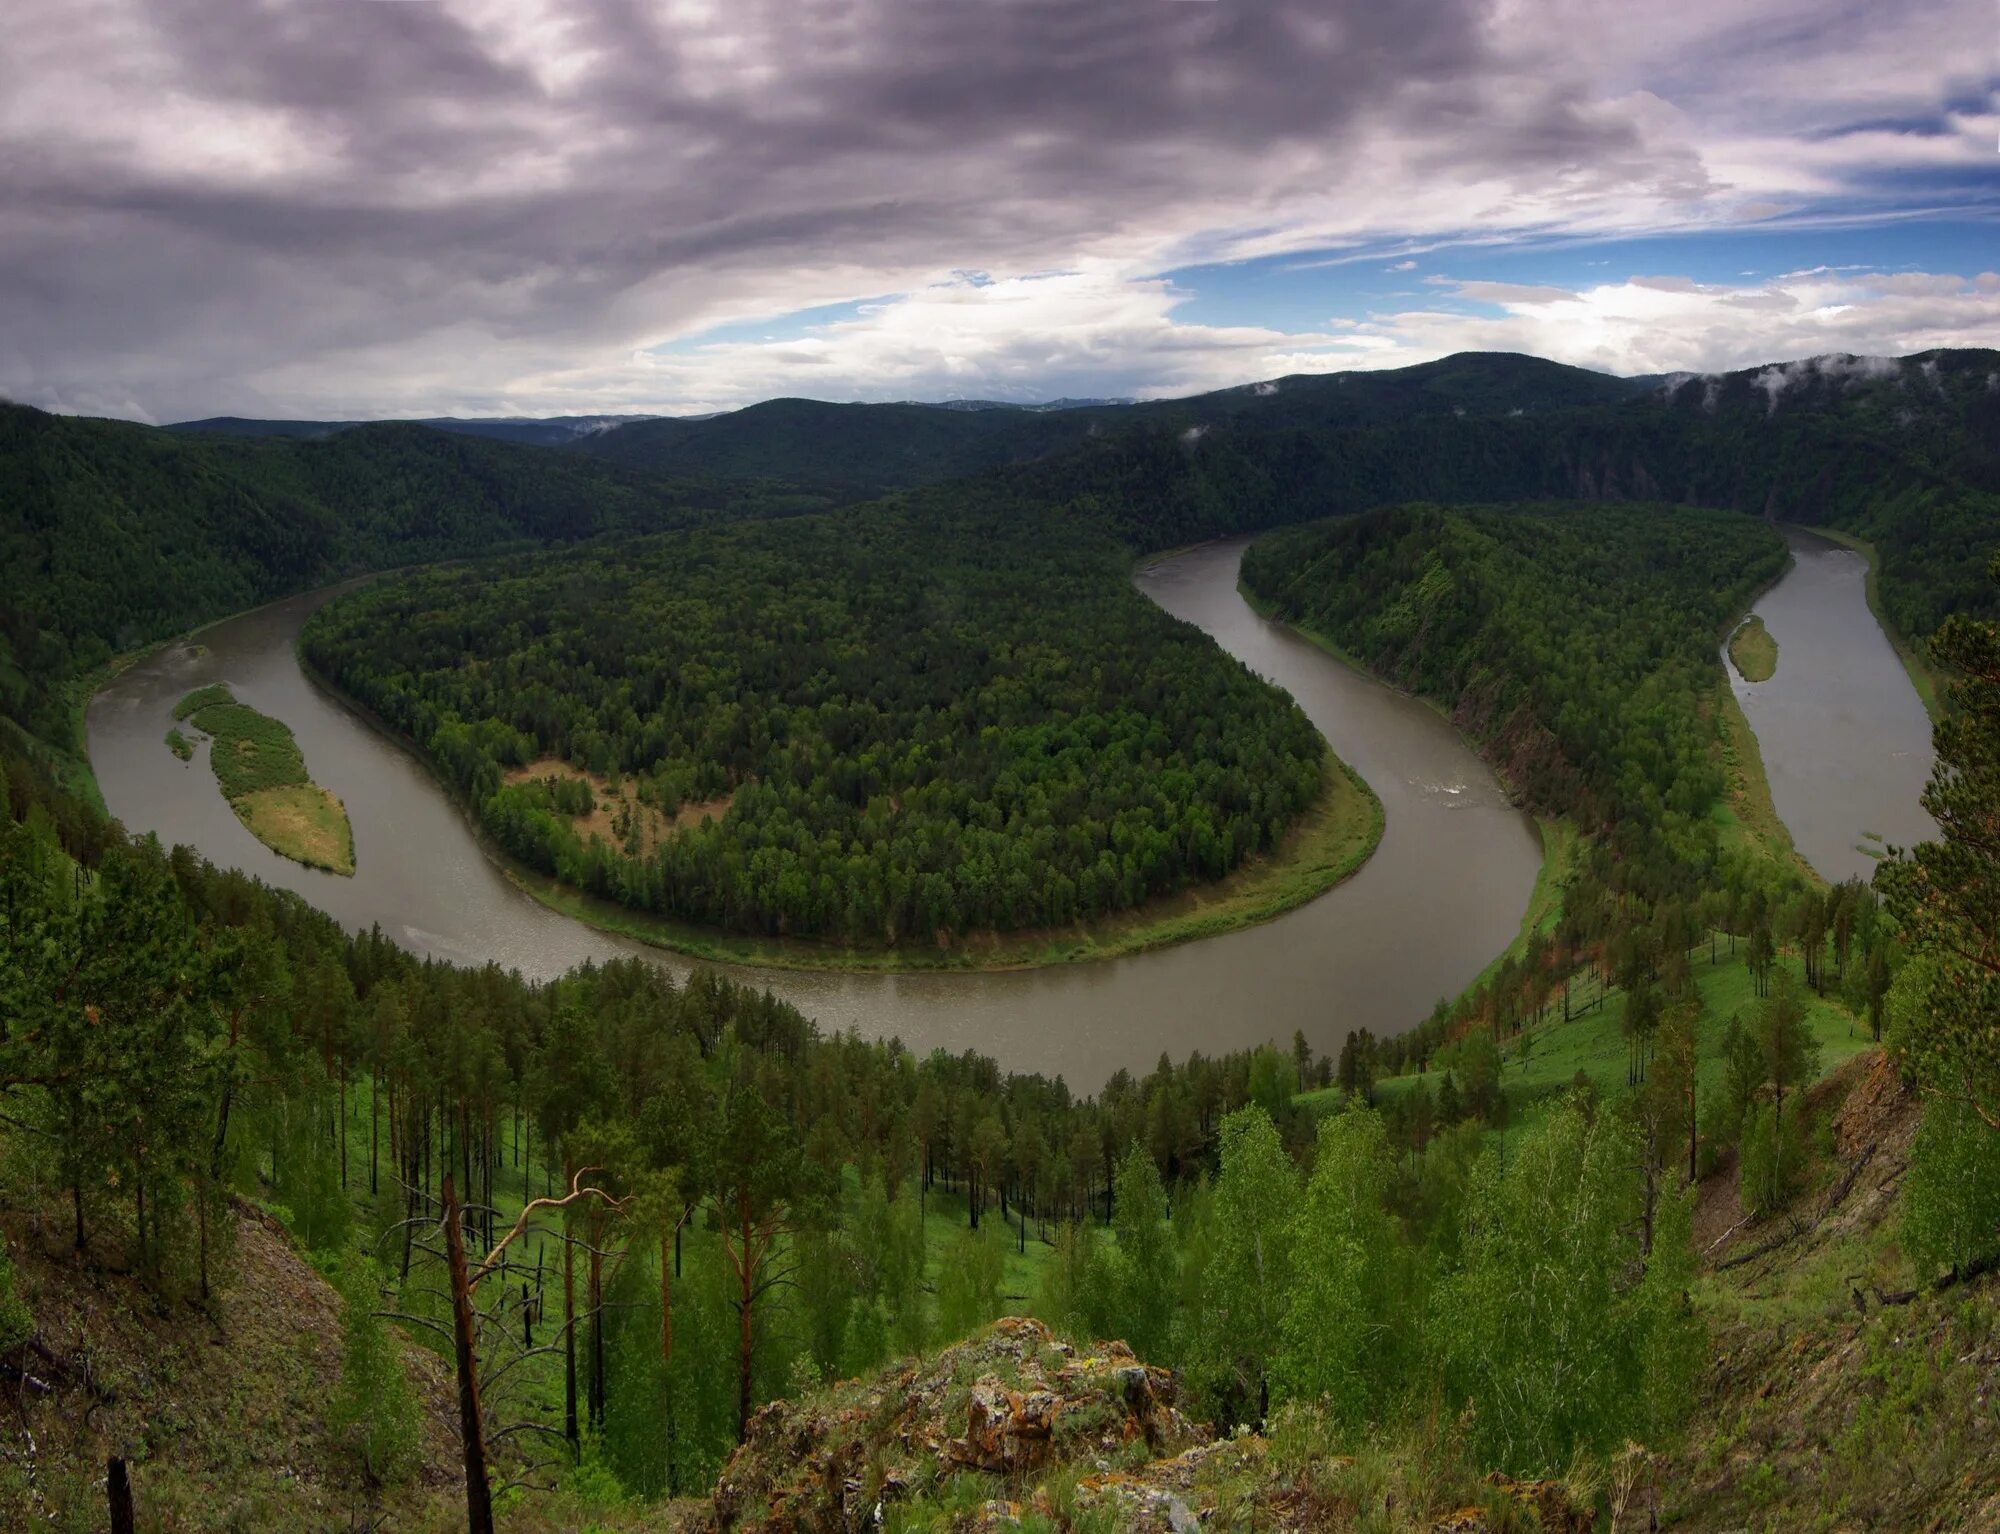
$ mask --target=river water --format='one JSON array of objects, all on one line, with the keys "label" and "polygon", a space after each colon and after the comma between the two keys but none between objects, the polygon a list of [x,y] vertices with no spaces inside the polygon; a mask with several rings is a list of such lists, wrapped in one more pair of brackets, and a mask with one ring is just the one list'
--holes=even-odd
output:
[{"label": "river water", "polygon": [[[1382,799],[1387,825],[1379,850],[1352,879],[1307,905],[1262,926],[1130,958],[992,974],[892,975],[725,968],[792,1001],[824,1028],[900,1037],[914,1049],[980,1050],[1010,1068],[1062,1074],[1078,1090],[1095,1091],[1117,1068],[1147,1069],[1159,1058],[1289,1040],[1300,1029],[1316,1050],[1334,1051],[1350,1029],[1401,1030],[1468,983],[1516,935],[1540,862],[1538,835],[1452,728],[1431,709],[1348,668],[1249,608],[1235,588],[1242,541],[1203,546],[1142,569],[1138,588],[1175,616],[1199,625],[1245,665],[1286,689]],[[87,716],[90,756],[110,810],[128,825],[298,892],[354,929],[374,923],[410,950],[466,965],[492,961],[544,979],[591,958],[640,953],[682,974],[694,961],[600,932],[550,910],[513,885],[483,851],[462,814],[416,759],[353,716],[302,674],[294,646],[303,618],[332,595],[319,591],[228,620],[129,669],[93,700]],[[182,765],[162,742],[174,705],[189,689],[217,680],[293,729],[314,779],[342,797],[353,823],[357,871],[351,879],[313,871],[275,856],[241,826],[217,790],[204,750]]]},{"label": "river water", "polygon": [[1906,846],[1938,836],[1937,827],[1918,801],[1933,764],[1930,718],[1889,641],[1866,604],[1866,557],[1808,530],[1787,528],[1795,565],[1753,607],[1778,645],[1775,674],[1762,683],[1748,683],[1730,666],[1731,685],[1758,739],[1776,809],[1803,857],[1828,881],[1872,877],[1883,845]]}]

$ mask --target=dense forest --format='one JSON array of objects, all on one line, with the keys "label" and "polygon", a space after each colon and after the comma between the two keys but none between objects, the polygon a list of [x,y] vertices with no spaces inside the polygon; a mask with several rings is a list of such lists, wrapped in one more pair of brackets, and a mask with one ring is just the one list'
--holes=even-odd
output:
[{"label": "dense forest", "polygon": [[1896,360],[1832,357],[1700,378],[1628,381],[1519,356],[1476,354],[1391,372],[1294,378],[1177,401],[1032,412],[778,402],[706,421],[637,421],[565,447],[534,449],[394,422],[363,425],[317,440],[176,433],[0,405],[0,708],[41,735],[69,729],[53,690],[114,654],[239,608],[363,570],[705,520],[789,514],[913,485],[991,474],[990,495],[1088,517],[1142,550],[1405,501],[1642,500],[1725,507],[1849,531],[1876,545],[1883,610],[1906,639],[1919,643],[1951,613],[2000,611],[1983,576],[1991,529],[2000,519],[2000,354],[1956,349]]},{"label": "dense forest", "polygon": [[[114,1262],[138,1276],[166,1314],[226,1314],[238,1200],[257,1200],[341,1283],[350,1311],[339,1395],[350,1477],[360,1506],[404,1482],[417,1429],[376,1312],[452,1354],[454,1308],[463,1305],[480,1346],[456,1367],[491,1373],[465,1437],[495,1464],[559,1466],[587,1449],[595,1494],[700,1490],[756,1406],[771,1396],[962,1336],[994,1315],[1031,1304],[1055,1322],[1121,1338],[1185,1369],[1202,1410],[1230,1423],[1321,1398],[1353,1432],[1426,1409],[1436,1393],[1477,1406],[1494,1463],[1559,1468],[1578,1449],[1669,1429],[1700,1356],[1700,1331],[1679,1308],[1685,1247],[1662,1239],[1651,1256],[1631,1220],[1645,1187],[1631,1131],[1613,1116],[1568,1109],[1505,1171],[1477,1153],[1480,1127],[1447,1119],[1427,1126],[1434,1148],[1419,1158],[1360,1101],[1316,1130],[1300,1086],[1326,1082],[1333,1065],[1296,1047],[1121,1073],[1095,1099],[988,1062],[824,1035],[773,999],[704,973],[681,985],[640,961],[586,969],[534,986],[496,970],[418,963],[374,933],[350,936],[295,897],[129,838],[64,795],[31,761],[3,753],[0,831],[0,1211],[32,1212],[80,1261]],[[1554,1218],[1588,1227],[1533,1267],[1547,1300],[1594,1337],[1594,1371],[1580,1386],[1546,1338],[1510,1322],[1502,1295]],[[1005,1294],[1008,1253],[1035,1246],[1035,1293]],[[1532,1372],[1553,1393],[1517,1400],[1503,1375]],[[555,1460],[515,1425],[546,1420]],[[171,1426],[153,1475],[172,1476]],[[0,1361],[34,1335],[0,1335]]]},{"label": "dense forest", "polygon": [[363,426],[320,441],[185,437],[123,422],[66,418],[0,402],[0,713],[36,734],[69,742],[61,685],[122,652],[252,605],[363,571],[583,538],[608,530],[674,527],[710,518],[796,509],[797,500],[759,483],[722,486],[623,473],[559,454],[394,424]]},{"label": "dense forest", "polygon": [[757,473],[829,486],[852,497],[993,471],[1023,479],[1027,498],[1078,505],[1147,549],[1402,501],[1635,500],[1725,507],[1789,521],[1840,527],[1877,545],[1885,610],[1904,636],[1919,642],[1953,611],[1995,612],[1983,562],[2000,507],[2000,354],[1962,348],[1893,359],[1830,356],[1724,374],[1628,380],[1511,354],[1466,354],[1399,370],[1292,377],[1185,399],[1041,412],[778,401],[704,421],[642,421],[580,441],[577,451],[629,466],[714,475]]},{"label": "dense forest", "polygon": [[390,579],[328,605],[307,624],[301,650],[312,666],[421,745],[510,854],[579,888],[649,912],[740,931],[888,943],[1086,921],[1226,872],[1273,846],[1323,788],[1325,745],[1295,705],[1129,588],[1124,551],[1100,534],[1013,506],[935,494],[906,505],[722,529]]},{"label": "dense forest", "polygon": [[1658,506],[1568,504],[1510,508],[1410,506],[1268,533],[1245,552],[1243,583],[1280,617],[1326,637],[1376,673],[1442,702],[1529,807],[1542,814],[1573,816],[1590,835],[1609,837],[1620,884],[1653,900],[1668,892],[1688,897],[1711,884],[1721,847],[1713,812],[1724,795],[1717,645],[1731,618],[1787,567],[1785,544],[1769,527],[1740,514]]}]

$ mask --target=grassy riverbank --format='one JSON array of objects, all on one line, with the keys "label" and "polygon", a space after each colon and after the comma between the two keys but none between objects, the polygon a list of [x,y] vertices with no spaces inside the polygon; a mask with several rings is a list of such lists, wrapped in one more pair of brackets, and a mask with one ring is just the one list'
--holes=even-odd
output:
[{"label": "grassy riverbank", "polygon": [[1825,882],[1798,851],[1788,829],[1776,811],[1757,738],[1726,679],[1717,688],[1715,705],[1720,717],[1720,748],[1726,783],[1725,797],[1711,809],[1711,817],[1721,829],[1725,845],[1800,874],[1812,885],[1823,887]]},{"label": "grassy riverbank", "polygon": [[1761,618],[1753,614],[1737,627],[1730,637],[1728,651],[1731,662],[1745,681],[1754,684],[1769,680],[1775,673],[1778,660],[1778,648],[1775,639],[1770,635]]},{"label": "grassy riverbank", "polygon": [[[351,826],[339,798],[311,781],[291,730],[280,721],[236,701],[226,686],[211,685],[187,694],[175,708],[175,715],[210,737],[210,764],[222,793],[244,825],[270,849],[303,865],[350,877],[355,867]],[[180,730],[169,730],[168,743],[178,757],[184,754],[173,742]]]},{"label": "grassy riverbank", "polygon": [[1221,881],[1159,898],[1100,921],[1052,929],[969,933],[946,945],[922,948],[831,944],[797,939],[734,934],[651,916],[581,892],[524,868],[486,845],[517,885],[553,910],[609,932],[706,960],[775,968],[895,972],[986,971],[1042,967],[1133,955],[1262,923],[1304,904],[1354,874],[1377,848],[1384,825],[1381,803],[1366,783],[1328,748],[1321,792],[1274,852],[1250,859]]}]

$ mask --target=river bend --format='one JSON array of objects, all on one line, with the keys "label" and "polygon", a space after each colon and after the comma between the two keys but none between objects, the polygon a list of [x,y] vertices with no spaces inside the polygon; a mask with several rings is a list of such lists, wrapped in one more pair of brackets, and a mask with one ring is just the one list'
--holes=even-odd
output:
[{"label": "river bend", "polygon": [[[889,975],[723,967],[793,1002],[827,1029],[900,1037],[914,1049],[988,1052],[1008,1068],[1063,1074],[1078,1090],[1094,1091],[1117,1069],[1147,1070],[1160,1056],[1222,1051],[1303,1033],[1316,1050],[1334,1051],[1349,1030],[1400,1031],[1467,984],[1516,935],[1540,862],[1534,825],[1508,801],[1490,772],[1436,711],[1349,668],[1247,606],[1235,587],[1243,540],[1199,547],[1141,569],[1137,586],[1174,616],[1198,625],[1249,668],[1286,689],[1383,801],[1386,831],[1373,858],[1348,882],[1274,921],[1226,935],[1126,958],[1002,973]],[[465,817],[414,757],[356,718],[303,674],[295,653],[300,625],[332,592],[314,592],[226,620],[131,667],[94,699],[87,715],[90,756],[110,811],[128,825],[300,893],[355,930],[374,924],[411,951],[466,965],[492,961],[544,979],[592,958],[638,953],[683,974],[696,962],[595,930],[546,908],[515,886],[483,851]],[[238,822],[218,791],[203,752],[182,765],[162,742],[175,703],[192,687],[226,681],[240,699],[292,727],[314,779],[342,797],[352,821],[358,872],[347,879],[307,869],[271,854]]]}]

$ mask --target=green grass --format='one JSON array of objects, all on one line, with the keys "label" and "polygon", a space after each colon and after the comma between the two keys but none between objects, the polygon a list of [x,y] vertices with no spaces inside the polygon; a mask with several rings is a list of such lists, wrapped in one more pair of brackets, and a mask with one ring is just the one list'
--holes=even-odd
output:
[{"label": "green grass", "polygon": [[1775,809],[1757,738],[1726,680],[1717,687],[1716,705],[1720,718],[1722,763],[1726,785],[1724,798],[1711,809],[1711,819],[1721,828],[1723,847],[1794,871],[1818,888],[1825,882],[1797,851],[1789,831]]},{"label": "green grass", "polygon": [[[1528,1060],[1520,1059],[1517,1038],[1504,1042],[1501,1086],[1508,1108],[1507,1137],[1518,1131],[1532,1106],[1567,1090],[1581,1072],[1605,1098],[1617,1098],[1630,1091],[1626,1081],[1628,1046],[1622,1029],[1626,999],[1622,992],[1603,993],[1580,976],[1573,983],[1573,1004],[1580,1014],[1563,1024],[1559,1009],[1532,1030]],[[1721,1040],[1730,1016],[1739,1015],[1747,1022],[1758,1004],[1753,977],[1743,959],[1747,945],[1739,942],[1732,957],[1726,936],[1717,935],[1713,965],[1705,942],[1690,955],[1693,976],[1702,999],[1697,1097],[1704,1100],[1720,1087],[1722,1077]],[[1808,1025],[1821,1046],[1821,1074],[1828,1074],[1873,1044],[1869,1031],[1830,995],[1818,998],[1807,991]],[[1406,1075],[1377,1082],[1377,1101],[1387,1103],[1413,1089],[1419,1077]],[[1331,1107],[1339,1089],[1305,1094],[1300,1100],[1308,1107]],[[1433,1071],[1429,1078],[1433,1091],[1441,1078]],[[1796,970],[1796,960],[1780,960]]]},{"label": "green grass", "polygon": [[164,742],[177,758],[185,762],[192,758],[194,746],[177,726],[167,729]]},{"label": "green grass", "polygon": [[260,789],[230,800],[233,808],[246,827],[264,843],[280,853],[306,865],[342,875],[352,875],[355,865],[351,825],[340,800],[323,788],[310,782]]},{"label": "green grass", "polygon": [[192,723],[212,737],[210,761],[225,796],[233,800],[262,790],[310,782],[302,755],[290,730],[283,723],[252,708],[233,702],[208,704],[192,714]]},{"label": "green grass", "polygon": [[1778,646],[1759,616],[1752,614],[1733,632],[1728,643],[1728,653],[1731,661],[1745,681],[1755,684],[1767,681],[1774,675],[1778,659]]},{"label": "green grass", "polygon": [[640,913],[561,884],[491,850],[515,884],[554,910],[601,929],[703,959],[778,968],[871,971],[985,971],[1030,968],[1127,956],[1260,924],[1306,903],[1357,872],[1379,844],[1385,822],[1380,801],[1360,776],[1328,748],[1321,794],[1272,853],[1251,858],[1222,880],[1154,899],[1128,912],[1056,930],[970,934],[949,946],[926,948],[839,944],[738,934]]},{"label": "green grass", "polygon": [[[284,723],[234,700],[226,686],[214,685],[189,693],[175,708],[176,719],[185,719],[211,736],[209,759],[222,793],[244,825],[274,852],[305,865],[345,876],[355,872],[352,827],[339,798],[312,782],[293,734]],[[168,744],[184,759],[193,751],[177,728],[168,732]]]},{"label": "green grass", "polygon": [[211,684],[190,692],[181,699],[174,709],[175,721],[182,721],[208,707],[236,703],[232,693],[227,684]]}]

